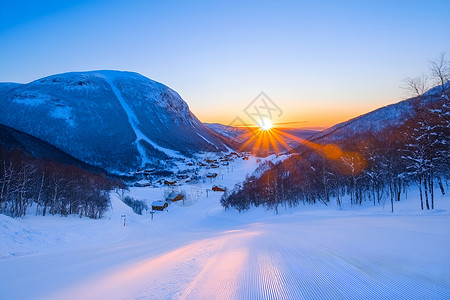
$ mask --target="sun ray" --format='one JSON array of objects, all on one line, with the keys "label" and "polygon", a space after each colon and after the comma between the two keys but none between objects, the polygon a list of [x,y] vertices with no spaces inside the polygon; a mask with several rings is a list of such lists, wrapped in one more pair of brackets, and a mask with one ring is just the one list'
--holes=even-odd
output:
[{"label": "sun ray", "polygon": [[309,148],[326,159],[332,161],[335,166],[339,169],[341,173],[352,174],[361,172],[365,168],[367,164],[363,156],[359,152],[343,151],[337,144],[330,144],[322,145],[290,134],[278,128],[273,128],[271,122],[270,125],[264,124],[265,127],[246,127],[247,131],[235,138],[235,140],[242,143],[239,149],[240,152],[245,151],[249,151],[256,155],[269,155],[272,151],[278,154],[284,151],[293,154],[298,154],[293,156],[296,159],[300,160],[301,156],[297,153],[293,153],[294,148],[287,143],[286,139],[294,141]]},{"label": "sun ray", "polygon": [[277,138],[275,137],[276,133],[271,130],[269,131],[268,132],[268,137],[271,144],[275,151],[275,153],[280,153],[280,150],[278,146]]},{"label": "sun ray", "polygon": [[250,144],[256,139],[258,138],[258,134],[256,134],[248,133],[251,135],[250,139],[248,139],[244,144],[243,143],[239,149],[239,152],[245,151]]}]

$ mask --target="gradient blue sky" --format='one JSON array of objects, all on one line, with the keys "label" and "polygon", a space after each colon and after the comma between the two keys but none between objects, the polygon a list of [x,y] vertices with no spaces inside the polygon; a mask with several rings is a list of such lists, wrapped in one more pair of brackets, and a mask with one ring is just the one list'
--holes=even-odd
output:
[{"label": "gradient blue sky", "polygon": [[244,1],[225,1],[221,3],[213,1],[10,1],[0,0],[0,81],[28,82],[54,73],[100,69],[114,69],[134,71],[161,82],[178,91],[194,113],[204,122],[230,123],[236,116],[246,117],[242,110],[261,90],[270,96],[284,112],[278,122],[308,121],[301,126],[314,127],[329,126],[381,106],[402,100],[403,92],[399,87],[403,78],[427,71],[428,61],[445,51],[450,52],[450,1]]}]

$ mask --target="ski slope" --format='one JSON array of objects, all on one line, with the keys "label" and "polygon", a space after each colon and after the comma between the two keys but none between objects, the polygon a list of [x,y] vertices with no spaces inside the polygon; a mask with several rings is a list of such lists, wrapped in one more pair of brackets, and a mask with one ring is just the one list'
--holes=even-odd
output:
[{"label": "ski slope", "polygon": [[138,151],[142,160],[141,163],[141,167],[146,165],[144,164],[152,162],[148,157],[146,151],[140,142],[144,141],[148,143],[153,147],[158,150],[172,157],[182,158],[185,157],[175,151],[170,149],[165,148],[158,145],[148,138],[139,128],[141,126],[139,123],[138,118],[131,107],[127,103],[123,97],[120,91],[117,87],[114,81],[118,74],[119,73],[113,72],[103,71],[98,73],[110,86],[113,92],[118,100],[120,104],[127,116],[129,123],[135,134],[136,138],[135,143]]},{"label": "ski slope", "polygon": [[[345,299],[450,299],[450,200],[448,196],[436,200],[437,209],[432,212],[419,212],[417,198],[410,193],[409,199],[398,204],[394,215],[380,207],[345,208],[339,211],[333,206],[304,206],[286,210],[281,208],[278,215],[260,208],[241,214],[235,211],[223,211],[219,203],[220,193],[202,193],[196,202],[185,206],[172,204],[167,211],[156,213],[152,222],[149,215],[136,216],[114,196],[111,210],[103,220],[53,217],[28,217],[16,220],[1,215],[0,224],[2,244],[0,248],[0,298],[5,299]],[[256,159],[237,163],[231,172],[225,172],[214,182],[207,182],[196,188],[205,190],[215,183],[229,187],[244,178],[246,173],[257,168]],[[132,188],[131,194],[140,199],[156,200],[164,194],[164,188]],[[125,228],[121,217],[124,213],[127,217]]]}]

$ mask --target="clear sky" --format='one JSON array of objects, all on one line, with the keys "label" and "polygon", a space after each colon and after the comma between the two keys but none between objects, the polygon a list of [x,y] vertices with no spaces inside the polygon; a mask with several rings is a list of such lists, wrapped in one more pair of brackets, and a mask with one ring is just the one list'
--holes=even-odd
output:
[{"label": "clear sky", "polygon": [[305,121],[297,126],[314,127],[325,127],[402,99],[404,93],[399,87],[403,78],[416,76],[427,71],[428,61],[445,51],[450,55],[450,0],[432,1],[246,1],[125,1],[104,0],[92,1],[42,1],[0,0],[0,81],[28,82],[54,73],[101,69],[113,69],[134,71],[170,86],[180,94],[201,121],[229,123],[238,115],[245,120],[244,108],[263,90],[284,112],[277,122]]}]

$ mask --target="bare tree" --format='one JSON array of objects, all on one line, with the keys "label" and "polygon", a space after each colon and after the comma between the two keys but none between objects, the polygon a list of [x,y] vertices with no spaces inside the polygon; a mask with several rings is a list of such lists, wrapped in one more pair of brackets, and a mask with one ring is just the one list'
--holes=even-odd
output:
[{"label": "bare tree", "polygon": [[7,161],[6,159],[2,157],[3,163],[0,169],[0,181],[1,185],[0,192],[0,213],[4,213],[8,211],[8,204],[12,188],[13,179],[16,175],[16,171],[11,161]]},{"label": "bare tree", "polygon": [[428,80],[427,76],[423,74],[421,76],[413,78],[407,78],[403,80],[402,89],[404,89],[408,95],[408,96],[415,97],[422,97],[425,92],[429,89]]},{"label": "bare tree", "polygon": [[123,202],[126,196],[127,193],[128,195],[130,191],[128,187],[123,183],[122,183],[116,187],[114,191],[118,195],[119,199]]},{"label": "bare tree", "polygon": [[33,182],[33,177],[36,171],[36,167],[33,163],[29,161],[23,160],[19,166],[20,171],[16,180],[16,207],[14,216],[24,216],[26,213],[26,209],[28,205],[28,197],[29,185]]},{"label": "bare tree", "polygon": [[450,80],[450,62],[445,58],[446,53],[444,52],[440,54],[440,55],[436,60],[432,61],[430,61],[430,69],[432,77],[436,82],[436,83],[440,85],[442,89],[442,93],[445,93],[445,83]]}]

